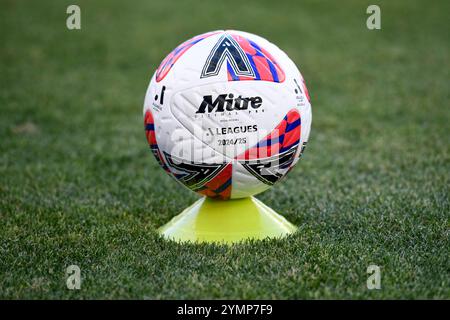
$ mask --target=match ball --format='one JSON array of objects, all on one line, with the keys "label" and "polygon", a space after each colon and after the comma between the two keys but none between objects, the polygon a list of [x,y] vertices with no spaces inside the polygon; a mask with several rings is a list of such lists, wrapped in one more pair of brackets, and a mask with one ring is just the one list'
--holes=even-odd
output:
[{"label": "match ball", "polygon": [[151,79],[144,102],[144,120],[146,135],[151,150],[162,168],[171,176],[187,188],[204,196],[226,200],[251,196],[263,192],[282,179],[296,164],[303,152],[308,140],[312,120],[310,98],[302,75],[291,59],[279,48],[262,37],[245,32],[228,30],[210,32],[196,36],[178,46],[163,60]]}]

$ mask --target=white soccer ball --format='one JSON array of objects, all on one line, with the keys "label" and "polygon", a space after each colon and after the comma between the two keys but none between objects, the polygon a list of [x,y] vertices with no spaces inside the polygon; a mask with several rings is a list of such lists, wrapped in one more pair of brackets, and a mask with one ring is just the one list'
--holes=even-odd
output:
[{"label": "white soccer ball", "polygon": [[144,112],[146,135],[152,151],[159,163],[169,175],[191,190],[206,196],[221,199],[231,199],[251,196],[264,191],[280,180],[296,164],[308,140],[312,117],[308,92],[302,75],[288,56],[275,45],[256,35],[244,32],[230,30],[209,32],[195,37],[181,44],[165,58],[151,79],[145,98]]}]

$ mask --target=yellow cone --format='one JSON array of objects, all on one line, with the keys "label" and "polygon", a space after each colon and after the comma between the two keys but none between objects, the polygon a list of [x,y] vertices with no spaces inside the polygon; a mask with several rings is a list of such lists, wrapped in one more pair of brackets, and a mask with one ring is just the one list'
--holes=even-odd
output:
[{"label": "yellow cone", "polygon": [[260,201],[253,197],[224,201],[207,198],[200,199],[158,230],[163,237],[180,242],[216,242],[228,244],[248,239],[280,238],[296,231],[296,227]]}]

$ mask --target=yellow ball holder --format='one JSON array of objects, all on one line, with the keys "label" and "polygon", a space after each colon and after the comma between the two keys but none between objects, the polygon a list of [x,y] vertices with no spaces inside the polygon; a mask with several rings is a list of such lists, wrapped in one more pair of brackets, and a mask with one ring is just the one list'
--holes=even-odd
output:
[{"label": "yellow ball holder", "polygon": [[297,228],[280,215],[260,201],[253,197],[224,201],[203,197],[196,202],[159,229],[158,232],[165,238],[179,242],[216,243],[222,243],[229,244],[251,239],[258,240],[268,238],[280,238],[286,236],[295,232]]}]

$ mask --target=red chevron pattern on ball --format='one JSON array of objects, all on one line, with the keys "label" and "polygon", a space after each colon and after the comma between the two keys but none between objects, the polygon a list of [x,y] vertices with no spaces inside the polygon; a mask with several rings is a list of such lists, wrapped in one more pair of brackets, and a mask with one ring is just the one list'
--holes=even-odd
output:
[{"label": "red chevron pattern on ball", "polygon": [[232,34],[233,39],[236,41],[245,53],[252,67],[255,77],[237,76],[231,67],[229,62],[227,62],[228,80],[230,81],[253,80],[261,80],[281,83],[285,81],[285,73],[270,53],[262,47],[251,40],[239,35]]},{"label": "red chevron pattern on ball", "polygon": [[232,181],[232,165],[230,162],[221,172],[208,182],[200,189],[195,191],[201,194],[213,198],[217,198],[223,200],[227,200],[231,197]]},{"label": "red chevron pattern on ball", "polygon": [[239,160],[249,160],[269,157],[286,151],[299,144],[301,132],[301,120],[299,112],[295,109],[291,109],[286,115],[280,123],[276,126],[272,132],[254,146],[248,149],[243,153],[235,158]]},{"label": "red chevron pattern on ball", "polygon": [[154,121],[152,113],[148,110],[145,113],[144,120],[144,124],[146,133],[146,137],[153,154],[158,162],[166,172],[170,174],[170,171],[163,158],[158,146],[156,138],[154,125]]}]

